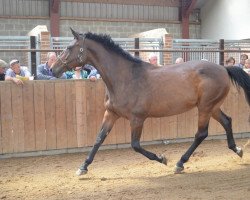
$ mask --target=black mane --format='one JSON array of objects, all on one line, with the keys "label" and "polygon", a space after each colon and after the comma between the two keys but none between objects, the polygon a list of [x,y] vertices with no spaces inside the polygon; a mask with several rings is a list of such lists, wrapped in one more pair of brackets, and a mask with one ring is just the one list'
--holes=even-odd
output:
[{"label": "black mane", "polygon": [[141,59],[134,57],[131,54],[124,50],[117,44],[113,41],[109,35],[103,34],[96,34],[89,32],[83,35],[88,39],[90,39],[102,44],[105,48],[110,50],[121,55],[127,59],[134,62],[139,63],[143,62],[142,61]]}]

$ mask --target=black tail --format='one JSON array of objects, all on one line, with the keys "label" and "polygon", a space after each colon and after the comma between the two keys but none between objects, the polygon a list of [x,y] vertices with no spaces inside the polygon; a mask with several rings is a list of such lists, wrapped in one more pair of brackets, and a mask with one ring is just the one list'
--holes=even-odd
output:
[{"label": "black tail", "polygon": [[231,80],[236,87],[240,87],[239,86],[243,88],[245,95],[245,97],[249,105],[250,105],[250,77],[244,70],[239,67],[226,67],[226,69],[228,73]]}]

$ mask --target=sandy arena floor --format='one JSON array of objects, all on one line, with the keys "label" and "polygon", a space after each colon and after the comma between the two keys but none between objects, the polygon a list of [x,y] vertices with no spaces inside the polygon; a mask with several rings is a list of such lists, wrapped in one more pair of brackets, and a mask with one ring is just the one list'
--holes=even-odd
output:
[{"label": "sandy arena floor", "polygon": [[80,177],[75,176],[75,172],[77,168],[84,160],[87,154],[83,153],[49,156],[5,159],[0,160],[0,199],[51,200],[68,199],[77,200],[84,199],[107,200],[105,199],[124,200],[132,199],[141,200],[173,200],[177,199],[181,200],[186,199],[194,200],[201,199],[231,200],[242,199],[250,199],[250,139],[238,139],[236,141],[239,146],[244,147],[244,154],[242,159],[227,148],[226,141],[222,140],[212,141],[205,141],[197,150],[185,166],[185,173],[177,175],[173,173],[174,166],[180,157],[191,143],[146,146],[145,148],[159,154],[164,153],[169,160],[168,167],[159,163],[151,161],[136,153],[131,149],[105,150],[98,152],[93,163],[89,167],[89,173]]}]

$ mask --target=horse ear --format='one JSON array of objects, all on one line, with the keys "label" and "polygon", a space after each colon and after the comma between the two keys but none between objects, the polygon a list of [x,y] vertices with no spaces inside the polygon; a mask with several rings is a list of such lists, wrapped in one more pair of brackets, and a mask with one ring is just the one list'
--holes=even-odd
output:
[{"label": "horse ear", "polygon": [[78,33],[75,31],[70,27],[72,33],[74,37],[74,38],[78,40],[80,37],[79,33]]}]

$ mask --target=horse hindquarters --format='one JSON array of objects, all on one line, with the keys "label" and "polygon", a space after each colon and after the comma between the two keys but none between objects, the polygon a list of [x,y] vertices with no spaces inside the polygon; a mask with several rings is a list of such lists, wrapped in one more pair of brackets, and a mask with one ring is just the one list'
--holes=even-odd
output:
[{"label": "horse hindquarters", "polygon": [[221,76],[221,78],[217,76],[213,78],[211,75],[209,76],[204,76],[199,88],[198,94],[200,94],[199,99],[197,103],[198,111],[198,130],[195,136],[194,142],[192,144],[176,165],[175,173],[180,173],[184,168],[184,163],[188,161],[188,160],[192,154],[201,143],[208,135],[208,131],[209,121],[214,112],[219,109],[227,95],[229,90],[230,86],[227,76]]}]

